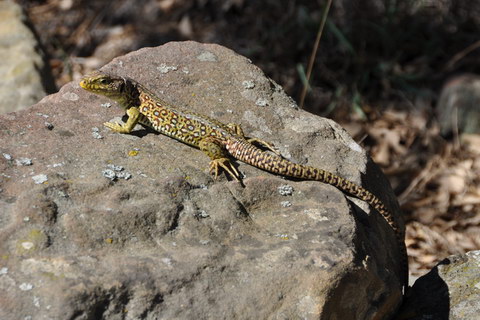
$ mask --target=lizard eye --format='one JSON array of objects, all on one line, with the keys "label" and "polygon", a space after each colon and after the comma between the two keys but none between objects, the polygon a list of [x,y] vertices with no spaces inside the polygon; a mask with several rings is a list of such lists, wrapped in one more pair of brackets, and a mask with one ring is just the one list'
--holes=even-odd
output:
[{"label": "lizard eye", "polygon": [[103,78],[101,80],[100,78],[100,83],[104,85],[109,84],[110,83],[109,79]]}]

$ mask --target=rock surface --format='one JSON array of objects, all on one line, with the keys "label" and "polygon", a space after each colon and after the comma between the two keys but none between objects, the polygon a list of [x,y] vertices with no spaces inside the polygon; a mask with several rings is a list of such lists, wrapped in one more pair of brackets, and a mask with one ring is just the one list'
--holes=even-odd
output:
[{"label": "rock surface", "polygon": [[402,308],[402,313],[410,320],[435,319],[441,320],[446,319],[455,320],[480,319],[480,251],[472,251],[462,255],[451,256],[445,259],[436,266],[427,274],[419,278],[415,283],[412,288],[408,298]]},{"label": "rock surface", "polygon": [[[37,319],[234,319],[382,319],[392,314],[401,302],[400,259],[393,232],[381,216],[362,201],[349,198],[335,188],[321,183],[287,180],[241,163],[238,169],[245,174],[244,185],[223,177],[214,182],[207,171],[209,159],[199,151],[169,138],[139,128],[134,134],[123,135],[110,132],[101,124],[123,113],[107,99],[84,91],[74,82],[26,110],[0,116],[0,305],[0,318]],[[184,42],[143,49],[113,60],[102,70],[135,79],[168,101],[227,122],[241,123],[246,134],[273,142],[287,158],[335,172],[370,189],[398,214],[398,207],[387,181],[376,166],[369,161],[364,151],[336,123],[297,109],[294,103],[281,89],[248,60],[221,46]]]},{"label": "rock surface", "polygon": [[26,17],[19,5],[10,0],[0,1],[0,77],[2,81],[0,88],[0,113],[5,113],[26,108],[37,102],[46,95],[47,92],[53,92],[53,81],[46,70],[44,58],[38,44],[37,40],[31,30],[26,24]]},{"label": "rock surface", "polygon": [[480,133],[480,127],[478,119],[480,119],[480,77],[473,74],[463,74],[450,79],[443,87],[438,101],[436,109],[442,135],[447,135],[452,133],[456,134],[461,133]]}]

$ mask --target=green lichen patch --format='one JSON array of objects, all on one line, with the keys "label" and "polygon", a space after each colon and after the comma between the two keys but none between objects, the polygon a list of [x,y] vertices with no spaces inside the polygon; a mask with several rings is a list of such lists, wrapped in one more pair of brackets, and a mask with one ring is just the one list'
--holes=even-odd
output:
[{"label": "green lichen patch", "polygon": [[20,237],[16,242],[16,250],[17,254],[23,255],[30,254],[39,250],[47,246],[48,242],[48,237],[43,230],[34,228],[35,229],[30,229],[26,231],[24,235]]}]

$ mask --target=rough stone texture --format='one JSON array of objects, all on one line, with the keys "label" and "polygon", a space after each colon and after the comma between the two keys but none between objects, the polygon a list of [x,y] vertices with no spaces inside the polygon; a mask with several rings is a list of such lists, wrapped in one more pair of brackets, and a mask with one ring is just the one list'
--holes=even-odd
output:
[{"label": "rough stone texture", "polygon": [[436,266],[427,274],[419,278],[414,284],[402,309],[402,313],[406,318],[414,320],[429,319],[436,319],[440,320],[447,319],[453,320],[480,319],[480,251],[472,251],[462,255],[451,256],[445,259]]},{"label": "rough stone texture", "polygon": [[0,1],[0,79],[2,79],[2,83],[0,87],[0,113],[5,113],[26,108],[37,102],[46,95],[46,92],[53,92],[53,82],[49,73],[46,69],[45,62],[37,41],[31,30],[26,24],[26,17],[20,6],[9,0]]},{"label": "rough stone texture", "polygon": [[[209,159],[198,150],[166,137],[140,128],[132,135],[111,133],[102,123],[122,114],[120,109],[107,107],[111,101],[84,91],[74,82],[25,111],[0,116],[0,271],[0,317],[72,319],[273,319],[382,319],[392,314],[401,302],[400,261],[393,231],[379,214],[362,201],[348,198],[335,188],[321,183],[287,180],[241,163],[238,169],[245,174],[244,185],[223,177],[214,182],[207,171]],[[367,187],[398,213],[398,207],[387,181],[376,166],[367,160],[365,152],[335,123],[297,109],[294,103],[281,89],[248,60],[221,46],[184,42],[143,49],[113,60],[103,70],[135,79],[171,102],[228,122],[241,123],[246,133],[274,143],[287,158],[330,170]]]}]

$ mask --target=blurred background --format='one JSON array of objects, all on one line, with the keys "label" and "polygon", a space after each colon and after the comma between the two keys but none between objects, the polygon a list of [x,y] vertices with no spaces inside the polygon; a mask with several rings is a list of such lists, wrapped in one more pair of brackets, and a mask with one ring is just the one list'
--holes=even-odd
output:
[{"label": "blurred background", "polygon": [[[249,58],[299,102],[302,90],[308,82],[308,91],[303,108],[313,113],[334,119],[347,129],[357,142],[366,148],[388,177],[403,209],[407,223],[407,242],[411,271],[419,276],[447,256],[480,248],[480,127],[480,48],[480,0],[334,0],[330,6],[309,83],[306,76],[307,65],[313,51],[323,15],[328,7],[328,0],[91,0],[12,0],[21,10],[14,13],[33,34],[34,49],[44,63],[38,64],[44,93],[53,93],[64,84],[106,64],[115,57],[146,46],[158,46],[170,41],[191,40],[221,44]],[[0,27],[0,37],[18,35],[15,31],[2,32]],[[4,5],[0,11],[5,24],[6,10]],[[11,46],[6,56],[13,56]]]}]

